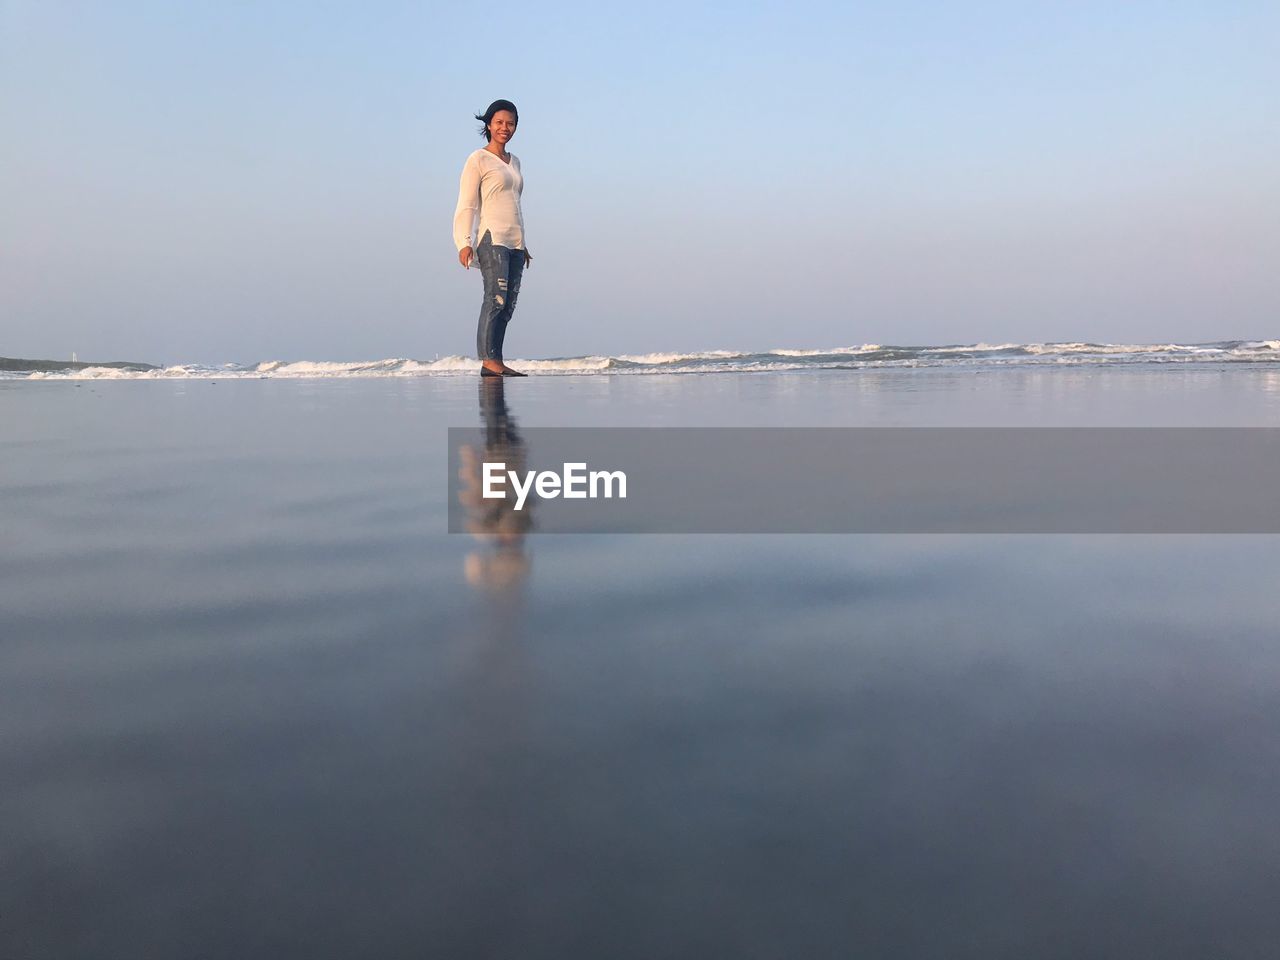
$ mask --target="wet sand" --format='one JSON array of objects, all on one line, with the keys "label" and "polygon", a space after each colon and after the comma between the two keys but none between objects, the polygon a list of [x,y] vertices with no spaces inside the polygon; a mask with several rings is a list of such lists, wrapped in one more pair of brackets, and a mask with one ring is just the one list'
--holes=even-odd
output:
[{"label": "wet sand", "polygon": [[[0,954],[18,957],[682,956],[1265,957],[1280,934],[1271,898],[1280,856],[1279,546],[1275,537],[1065,536],[530,536],[507,548],[445,533],[445,428],[481,422],[477,381],[437,377],[351,381],[0,382],[0,775],[6,785],[0,829]],[[796,374],[531,378],[505,387],[507,414],[523,426],[624,425],[1280,425],[1280,376],[1258,368],[1170,370],[834,371]]]}]

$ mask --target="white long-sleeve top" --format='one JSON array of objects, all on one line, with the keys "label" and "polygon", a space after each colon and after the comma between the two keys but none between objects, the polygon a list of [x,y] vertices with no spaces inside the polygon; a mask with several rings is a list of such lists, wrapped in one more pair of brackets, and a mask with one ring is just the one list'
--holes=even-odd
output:
[{"label": "white long-sleeve top", "polygon": [[469,245],[473,250],[488,229],[493,245],[516,249],[525,249],[524,228],[520,202],[523,186],[523,179],[519,159],[511,153],[509,165],[491,151],[481,148],[468,156],[461,175],[459,197],[453,223],[453,236],[456,248],[460,251]]}]

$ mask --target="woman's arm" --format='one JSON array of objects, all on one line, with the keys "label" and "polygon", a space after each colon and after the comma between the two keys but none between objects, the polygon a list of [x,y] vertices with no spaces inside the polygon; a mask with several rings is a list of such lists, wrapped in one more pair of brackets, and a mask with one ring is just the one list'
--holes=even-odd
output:
[{"label": "woman's arm", "polygon": [[474,157],[468,157],[460,178],[459,197],[453,223],[453,237],[455,245],[459,252],[459,260],[464,266],[469,268],[474,238],[474,224],[480,209],[480,186],[481,176],[479,166]]},{"label": "woman's arm", "polygon": [[516,203],[517,213],[521,230],[522,244],[524,251],[526,268],[531,264],[532,257],[528,250],[526,241],[527,237],[525,230],[523,215],[521,205],[523,186],[523,175],[522,164],[518,156],[512,154],[512,162],[521,176],[521,189],[517,194]]}]

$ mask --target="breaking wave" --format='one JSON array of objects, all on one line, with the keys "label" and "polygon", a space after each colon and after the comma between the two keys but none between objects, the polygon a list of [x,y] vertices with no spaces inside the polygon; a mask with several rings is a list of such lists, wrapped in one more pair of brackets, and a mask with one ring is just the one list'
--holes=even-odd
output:
[{"label": "breaking wave", "polygon": [[[1078,342],[903,346],[869,344],[821,349],[778,348],[757,352],[722,350],[511,360],[512,366],[530,373],[560,375],[604,374],[609,375],[721,373],[895,367],[1081,365],[1223,363],[1280,363],[1280,340],[1238,340],[1191,344],[1118,344]],[[12,379],[110,379],[347,378],[475,375],[480,365],[477,360],[457,355],[426,360],[399,358],[364,361],[269,360],[251,364],[182,364],[159,367],[136,365],[99,366],[85,365],[59,370],[6,370],[0,377]]]}]

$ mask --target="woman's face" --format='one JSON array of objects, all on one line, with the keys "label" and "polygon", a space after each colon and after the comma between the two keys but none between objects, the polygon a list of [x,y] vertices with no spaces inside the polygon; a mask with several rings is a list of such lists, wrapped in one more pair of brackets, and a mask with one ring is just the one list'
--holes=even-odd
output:
[{"label": "woman's face", "polygon": [[517,121],[516,117],[511,111],[499,110],[493,116],[489,123],[489,130],[493,142],[502,147],[513,137],[516,129]]}]

